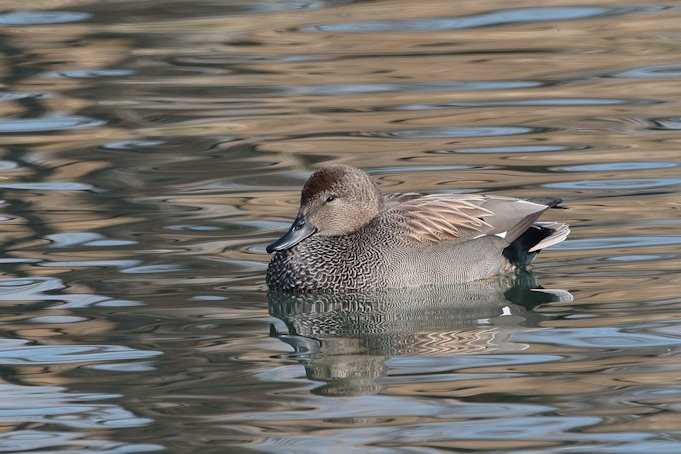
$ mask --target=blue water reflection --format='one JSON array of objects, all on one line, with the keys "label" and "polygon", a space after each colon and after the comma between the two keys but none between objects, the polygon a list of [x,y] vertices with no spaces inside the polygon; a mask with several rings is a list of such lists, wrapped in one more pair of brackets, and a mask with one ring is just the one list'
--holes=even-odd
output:
[{"label": "blue water reflection", "polygon": [[384,21],[373,21],[327,24],[304,28],[303,31],[346,32],[364,33],[369,32],[434,32],[448,30],[465,29],[513,24],[537,22],[549,22],[575,20],[610,15],[628,14],[642,9],[639,8],[610,8],[594,6],[562,6],[554,7],[521,8],[498,10],[468,16],[444,18],[440,17],[419,19]]},{"label": "blue water reflection", "polygon": [[92,128],[100,126],[106,123],[101,120],[80,116],[52,115],[41,118],[27,119],[22,118],[12,119],[0,119],[0,133],[19,133],[42,132],[60,131],[85,128]]},{"label": "blue water reflection", "polygon": [[21,26],[38,25],[59,24],[84,21],[91,17],[90,13],[71,11],[32,11],[26,10],[24,11],[11,11],[0,14],[0,24],[7,26]]}]

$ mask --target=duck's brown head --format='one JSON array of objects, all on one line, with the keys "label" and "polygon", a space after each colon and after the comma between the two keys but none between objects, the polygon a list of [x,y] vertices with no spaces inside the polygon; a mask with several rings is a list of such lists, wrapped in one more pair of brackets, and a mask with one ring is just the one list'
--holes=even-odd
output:
[{"label": "duck's brown head", "polygon": [[311,175],[303,187],[298,214],[289,230],[284,236],[267,247],[267,253],[289,249],[312,235],[334,236],[348,234],[356,231],[374,218],[383,208],[383,198],[379,189],[365,172],[352,167],[341,165],[335,165],[320,169]]}]

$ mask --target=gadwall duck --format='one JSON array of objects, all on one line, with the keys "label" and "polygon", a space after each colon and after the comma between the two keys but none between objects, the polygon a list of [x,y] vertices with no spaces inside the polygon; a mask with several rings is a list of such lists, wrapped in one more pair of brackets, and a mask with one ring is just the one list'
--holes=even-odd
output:
[{"label": "gadwall duck", "polygon": [[350,292],[470,282],[526,268],[540,250],[563,241],[569,234],[568,225],[555,222],[536,222],[542,213],[555,204],[541,204],[508,197],[474,194],[383,194],[367,174],[353,167],[336,165],[323,168],[313,173],[303,187],[297,216],[287,233],[267,247],[267,253],[274,253],[267,271],[267,283],[270,288],[298,292]]}]

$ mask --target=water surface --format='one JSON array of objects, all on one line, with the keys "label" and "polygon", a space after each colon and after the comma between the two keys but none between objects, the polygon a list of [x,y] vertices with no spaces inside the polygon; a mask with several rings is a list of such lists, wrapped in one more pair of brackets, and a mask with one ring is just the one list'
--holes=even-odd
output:
[{"label": "water surface", "polygon": [[[674,453],[681,451],[681,204],[681,83],[680,9],[674,4],[608,1],[602,3],[393,1],[104,1],[20,2],[9,0],[0,11],[0,190],[3,201],[0,217],[0,372],[0,452],[71,453],[375,452]],[[331,162],[365,167],[385,191],[483,192],[532,198],[561,197],[567,210],[553,210],[547,217],[572,224],[571,238],[540,255],[534,274],[466,286],[347,298],[280,299],[264,286],[265,245],[284,231],[296,210],[299,188],[313,169]]]}]

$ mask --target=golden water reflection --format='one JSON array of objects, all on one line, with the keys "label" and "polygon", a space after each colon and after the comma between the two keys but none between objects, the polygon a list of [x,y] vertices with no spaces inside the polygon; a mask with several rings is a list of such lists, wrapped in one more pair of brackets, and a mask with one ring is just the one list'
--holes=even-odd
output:
[{"label": "golden water reflection", "polygon": [[[0,10],[0,190],[3,203],[0,218],[0,288],[1,450],[93,452],[222,452],[236,449],[272,452],[458,450],[545,452],[678,452],[680,276],[680,113],[679,7],[651,2],[515,2],[377,1],[144,1],[39,0],[29,3],[10,0]],[[562,197],[567,210],[552,210],[552,218],[571,224],[572,237],[538,259],[533,285],[511,294],[512,283],[373,300],[268,302],[263,276],[268,258],[263,246],[282,233],[297,207],[299,188],[313,169],[334,161],[366,168],[385,191],[489,192],[524,197]]]}]

